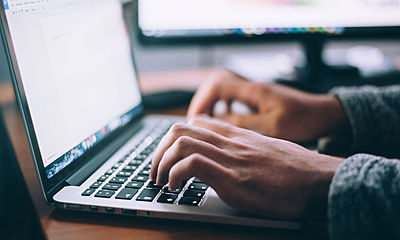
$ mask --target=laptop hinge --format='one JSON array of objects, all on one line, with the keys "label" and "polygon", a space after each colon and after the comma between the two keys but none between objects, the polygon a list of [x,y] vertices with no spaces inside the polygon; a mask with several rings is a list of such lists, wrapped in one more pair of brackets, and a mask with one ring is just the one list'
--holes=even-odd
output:
[{"label": "laptop hinge", "polygon": [[120,135],[101,150],[96,153],[89,162],[84,165],[67,179],[65,182],[73,186],[79,186],[87,179],[106,161],[117,151],[121,148],[121,146],[127,142],[131,137],[143,127],[142,121],[138,121],[138,122],[125,129]]}]

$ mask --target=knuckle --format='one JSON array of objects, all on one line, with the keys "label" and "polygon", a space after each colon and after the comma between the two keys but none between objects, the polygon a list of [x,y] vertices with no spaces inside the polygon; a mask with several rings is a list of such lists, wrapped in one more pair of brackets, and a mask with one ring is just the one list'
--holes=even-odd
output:
[{"label": "knuckle", "polygon": [[214,85],[217,86],[221,84],[223,82],[232,78],[232,72],[226,69],[221,67],[222,68],[218,68],[214,69],[211,75],[209,83],[210,86]]},{"label": "knuckle", "polygon": [[176,150],[179,152],[185,150],[193,141],[190,137],[186,136],[181,136],[176,140],[175,144],[176,146]]},{"label": "knuckle", "polygon": [[254,186],[254,181],[252,177],[246,174],[241,173],[239,172],[235,172],[232,177],[235,179],[235,183],[236,181],[238,185],[243,186]]},{"label": "knuckle", "polygon": [[262,83],[252,83],[253,85],[253,89],[252,93],[253,92],[255,96],[265,96],[266,94],[266,92],[268,88],[266,84]]},{"label": "knuckle", "polygon": [[170,130],[173,135],[181,135],[187,127],[186,124],[182,123],[175,123],[171,128]]},{"label": "knuckle", "polygon": [[207,91],[211,91],[211,92],[219,87],[219,85],[222,83],[222,79],[218,76],[215,74],[213,74],[207,81],[203,88],[207,90]]},{"label": "knuckle", "polygon": [[245,155],[245,157],[249,157],[246,154],[250,155],[254,150],[254,146],[241,141],[239,138],[237,142],[235,138],[234,137],[233,141],[231,140],[230,144],[234,146],[233,147],[239,151],[240,155]]},{"label": "knuckle", "polygon": [[195,154],[191,154],[188,159],[188,168],[191,169],[195,169],[199,168],[203,160],[203,156],[202,155],[198,153],[193,153]]}]

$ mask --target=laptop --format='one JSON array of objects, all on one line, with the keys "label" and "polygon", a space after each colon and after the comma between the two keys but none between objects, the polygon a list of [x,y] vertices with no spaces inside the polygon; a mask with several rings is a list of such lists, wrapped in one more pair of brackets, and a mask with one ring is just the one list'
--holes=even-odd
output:
[{"label": "laptop", "polygon": [[164,187],[155,186],[149,179],[148,175],[151,167],[152,155],[160,140],[173,123],[185,121],[185,118],[168,116],[149,116],[145,115],[130,43],[129,33],[125,24],[123,6],[119,0],[4,0],[1,9],[2,33],[9,59],[15,92],[22,116],[43,195],[49,204],[65,209],[147,217],[281,228],[297,229],[302,227],[302,223],[269,219],[244,213],[225,204],[213,189],[196,178],[188,179],[177,191],[169,191]]},{"label": "laptop", "polygon": [[10,141],[2,116],[1,109],[0,112],[0,229],[2,239],[46,239],[45,235],[43,232],[39,219],[25,183]]}]

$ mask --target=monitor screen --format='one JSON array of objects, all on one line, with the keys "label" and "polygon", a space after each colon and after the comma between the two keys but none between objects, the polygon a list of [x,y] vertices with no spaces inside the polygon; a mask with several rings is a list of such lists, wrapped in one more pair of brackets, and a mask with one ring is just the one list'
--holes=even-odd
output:
[{"label": "monitor screen", "polygon": [[391,27],[400,26],[400,0],[167,0],[139,0],[138,11],[138,24],[142,34],[146,37],[182,37],[226,35],[237,35],[250,36],[254,35],[303,34],[315,33],[333,35],[343,34],[347,29],[379,27]]},{"label": "monitor screen", "polygon": [[3,3],[17,63],[31,118],[47,177],[52,177],[101,141],[113,131],[129,122],[137,113],[140,106],[141,98],[130,49],[130,41],[123,17],[121,4],[119,0],[3,0]]}]

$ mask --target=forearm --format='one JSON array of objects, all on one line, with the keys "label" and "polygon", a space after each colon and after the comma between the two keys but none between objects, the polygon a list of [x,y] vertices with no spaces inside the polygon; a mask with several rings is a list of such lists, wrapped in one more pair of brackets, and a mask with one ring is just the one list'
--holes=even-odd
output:
[{"label": "forearm", "polygon": [[365,154],[358,154],[349,158],[339,166],[332,181],[330,188],[328,204],[328,214],[331,239],[400,239],[400,160],[392,160]]},{"label": "forearm", "polygon": [[365,152],[378,154],[395,153],[399,153],[400,145],[400,86],[394,86],[382,88],[371,87],[349,88],[337,88],[332,91],[340,101],[349,121],[353,138],[353,150],[357,152]]}]

